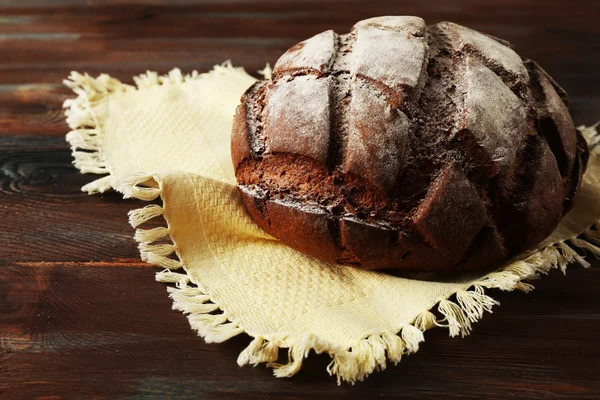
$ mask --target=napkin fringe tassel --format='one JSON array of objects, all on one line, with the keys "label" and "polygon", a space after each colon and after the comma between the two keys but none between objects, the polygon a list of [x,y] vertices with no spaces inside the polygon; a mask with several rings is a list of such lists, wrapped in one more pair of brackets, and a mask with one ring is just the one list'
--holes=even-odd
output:
[{"label": "napkin fringe tassel", "polygon": [[[200,73],[193,71],[188,74],[183,74],[180,69],[176,68],[164,75],[149,71],[133,78],[136,86],[125,84],[106,74],[102,74],[95,78],[86,73],[82,74],[74,71],[62,82],[77,94],[77,98],[65,100],[64,105],[67,124],[72,130],[65,136],[71,147],[72,155],[74,159],[73,164],[84,174],[92,173],[102,175],[108,175],[93,181],[83,186],[82,191],[92,194],[102,193],[116,186],[119,181],[111,173],[112,169],[103,154],[104,137],[102,127],[98,118],[93,111],[93,107],[101,102],[108,96],[117,92],[125,92],[163,85],[178,84],[193,80],[209,79],[215,75],[230,73],[234,71],[246,74],[242,68],[233,66],[229,60],[220,65],[215,65],[213,69],[207,73]],[[269,64],[260,72],[266,77],[270,77],[271,71]]]},{"label": "napkin fringe tassel", "polygon": [[[565,273],[567,265],[575,260],[587,268],[590,264],[574,249],[600,256],[600,221],[578,237],[550,245],[531,254],[523,260],[514,261],[501,270],[490,273],[481,280],[458,291],[451,298],[440,298],[428,309],[419,314],[412,323],[401,326],[395,331],[380,332],[367,336],[350,348],[342,348],[312,335],[277,334],[268,337],[252,334],[238,325],[203,288],[193,284],[187,273],[177,272],[185,267],[178,258],[176,245],[171,240],[168,227],[136,230],[135,238],[138,242],[142,259],[165,269],[156,274],[156,281],[173,284],[168,290],[173,302],[173,308],[186,314],[191,327],[208,342],[223,342],[241,333],[247,333],[254,338],[238,357],[238,365],[267,363],[277,377],[289,377],[297,373],[311,350],[317,353],[327,353],[333,358],[326,371],[337,377],[338,383],[361,381],[374,371],[385,369],[387,360],[397,364],[404,355],[416,352],[424,339],[423,332],[436,326],[448,328],[450,336],[467,335],[472,331],[472,325],[499,303],[484,293],[485,289],[494,288],[507,291],[518,289],[527,292],[533,289],[532,285],[523,281],[537,278],[553,269],[559,269]],[[137,89],[103,74],[96,78],[74,72],[63,82],[77,94],[77,98],[65,101],[67,121],[72,130],[67,136],[73,152],[75,166],[83,173],[109,174],[84,186],[82,190],[91,194],[114,188],[128,197],[150,201],[160,197],[160,188],[151,175],[133,175],[124,180],[113,176],[102,153],[103,136],[101,127],[92,110],[93,106],[112,93]],[[163,76],[150,71],[134,79],[138,88],[177,83],[192,79],[203,79],[213,73],[229,72],[233,67],[229,61],[207,74],[192,73],[184,76],[178,68]],[[135,228],[154,218],[163,216],[163,207],[153,204],[129,213],[130,224]],[[600,142],[595,126],[579,127],[592,148]],[[288,348],[288,362],[284,364],[277,363],[282,348]],[[267,78],[271,70],[267,67],[263,72]]]},{"label": "napkin fringe tassel", "polygon": [[[95,79],[87,74],[72,72],[67,80],[62,81],[78,95],[73,99],[67,99],[63,105],[68,125],[72,130],[67,134],[66,138],[70,145],[74,159],[73,163],[83,174],[90,173],[103,175],[111,173],[102,152],[103,138],[103,130],[98,118],[93,111],[93,106],[99,103],[112,93],[130,90],[132,86],[123,84],[118,80],[103,73]],[[104,192],[113,187],[112,183],[113,179],[109,174],[86,185],[81,190],[91,194]]]},{"label": "napkin fringe tassel", "polygon": [[[141,259],[165,269],[155,275],[157,281],[175,285],[167,288],[173,303],[173,308],[186,314],[191,327],[209,343],[222,342],[244,332],[254,338],[240,354],[237,361],[240,366],[250,364],[255,366],[264,362],[272,368],[276,377],[291,377],[300,370],[304,359],[311,351],[328,354],[333,358],[326,371],[336,376],[339,384],[343,381],[353,383],[364,380],[372,372],[385,369],[388,360],[395,364],[401,361],[402,356],[416,352],[424,339],[423,332],[436,326],[448,328],[450,336],[465,336],[471,333],[473,324],[482,318],[485,312],[492,312],[492,307],[500,303],[486,294],[484,290],[494,288],[506,291],[519,290],[527,292],[533,289],[532,285],[523,281],[538,278],[556,268],[565,273],[568,264],[575,261],[586,267],[590,265],[584,258],[587,252],[600,257],[600,220],[578,237],[562,242],[558,242],[535,251],[523,259],[511,262],[501,270],[490,273],[477,282],[473,283],[449,297],[437,299],[430,309],[419,314],[411,324],[402,325],[398,331],[387,331],[369,335],[350,348],[344,348],[322,340],[313,335],[276,334],[272,335],[254,335],[240,327],[204,289],[192,283],[177,255],[176,245],[171,240],[168,227],[158,227],[140,230],[139,226],[155,218],[163,216],[164,209],[160,205],[153,204],[129,212],[129,222],[136,229],[135,238],[139,244]],[[152,176],[137,174],[121,180],[114,187],[126,196],[146,200],[159,198],[161,189]],[[287,349],[287,363],[278,363],[280,349]]]}]

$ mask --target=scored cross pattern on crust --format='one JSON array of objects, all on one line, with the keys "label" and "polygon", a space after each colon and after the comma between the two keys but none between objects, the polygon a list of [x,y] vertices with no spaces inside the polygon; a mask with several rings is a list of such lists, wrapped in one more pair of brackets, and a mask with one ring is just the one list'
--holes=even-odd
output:
[{"label": "scored cross pattern on crust", "polygon": [[328,30],[292,47],[276,62],[272,80],[258,82],[245,93],[234,123],[232,154],[238,182],[247,210],[261,227],[290,246],[322,260],[365,267],[442,270],[492,267],[506,258],[542,241],[556,226],[573,199],[586,163],[586,146],[567,112],[565,92],[534,62],[521,58],[506,42],[447,21],[427,27],[419,17],[379,17],[358,22],[348,34],[340,35]]}]

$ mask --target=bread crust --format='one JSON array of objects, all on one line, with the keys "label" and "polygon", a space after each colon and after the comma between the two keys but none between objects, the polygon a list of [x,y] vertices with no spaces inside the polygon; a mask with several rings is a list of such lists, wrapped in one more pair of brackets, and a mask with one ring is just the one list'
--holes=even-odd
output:
[{"label": "bread crust", "polygon": [[260,80],[245,93],[235,115],[232,137],[232,158],[243,203],[253,220],[267,232],[297,250],[324,261],[373,269],[392,269],[426,271],[452,271],[490,268],[547,238],[571,206],[587,164],[588,148],[568,113],[566,92],[535,62],[520,57],[507,42],[446,21],[428,27],[419,17],[379,17],[361,21],[346,35],[328,30],[290,48],[276,63],[272,80]]}]

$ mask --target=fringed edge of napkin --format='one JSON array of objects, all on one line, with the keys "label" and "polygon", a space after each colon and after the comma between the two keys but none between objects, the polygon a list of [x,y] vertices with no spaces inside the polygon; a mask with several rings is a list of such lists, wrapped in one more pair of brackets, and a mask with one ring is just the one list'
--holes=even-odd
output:
[{"label": "fringed edge of napkin", "polygon": [[[450,337],[470,335],[472,325],[499,303],[485,293],[485,289],[495,288],[505,291],[519,290],[529,292],[534,287],[524,281],[536,279],[554,269],[560,269],[564,274],[568,264],[576,261],[585,267],[590,265],[575,249],[600,256],[600,220],[579,236],[538,249],[522,260],[512,262],[499,270],[488,274],[477,282],[465,284],[464,288],[438,301],[415,318],[412,324],[403,325],[397,330],[366,336],[351,348],[343,348],[312,335],[281,334],[266,336],[253,335],[235,322],[205,290],[194,283],[177,255],[176,247],[170,238],[168,226],[149,229],[137,228],[152,219],[162,217],[164,210],[161,206],[154,204],[129,212],[129,222],[136,229],[135,238],[138,243],[142,260],[165,269],[155,275],[158,282],[175,284],[167,288],[174,308],[186,314],[191,327],[209,343],[219,343],[245,332],[254,338],[237,359],[239,365],[266,363],[273,368],[275,377],[291,377],[301,369],[303,359],[312,351],[329,354],[333,359],[326,369],[330,375],[336,375],[338,383],[362,381],[372,372],[385,369],[388,360],[397,365],[403,356],[416,352],[424,339],[423,332],[436,326],[449,328]],[[161,197],[161,188],[152,175],[131,175],[124,179],[115,177],[102,154],[102,127],[92,111],[92,106],[114,92],[131,90],[165,84],[180,83],[192,79],[201,79],[214,73],[244,71],[226,62],[208,73],[183,75],[177,68],[163,77],[151,71],[134,78],[137,88],[103,74],[96,78],[74,72],[63,82],[77,94],[77,98],[65,101],[67,121],[72,130],[67,136],[73,152],[75,166],[83,173],[109,174],[84,186],[82,190],[91,194],[103,192],[111,188],[123,193],[124,197],[151,201]],[[579,127],[591,148],[600,142],[600,136],[596,130],[597,124],[591,127]],[[279,348],[288,348],[288,364],[277,363]],[[262,73],[267,77],[271,74],[268,65]],[[435,317],[434,308],[442,318]]]},{"label": "fringed edge of napkin", "polygon": [[[102,151],[104,137],[101,123],[93,111],[93,107],[114,93],[133,91],[160,85],[178,84],[194,80],[208,79],[215,75],[237,73],[247,75],[243,68],[233,66],[229,60],[220,65],[215,65],[213,69],[205,74],[194,70],[189,74],[184,74],[177,67],[164,76],[152,71],[134,77],[135,86],[124,83],[106,74],[102,74],[95,78],[86,73],[82,74],[74,71],[62,82],[77,94],[77,98],[65,100],[64,104],[66,120],[71,130],[66,136],[66,140],[70,143],[73,159],[73,164],[84,174],[92,173],[102,175],[109,174],[83,186],[82,191],[92,194],[102,193],[116,186],[119,182],[112,174],[114,170],[109,164]],[[264,70],[258,72],[266,77],[270,77],[271,69],[268,63]]]}]

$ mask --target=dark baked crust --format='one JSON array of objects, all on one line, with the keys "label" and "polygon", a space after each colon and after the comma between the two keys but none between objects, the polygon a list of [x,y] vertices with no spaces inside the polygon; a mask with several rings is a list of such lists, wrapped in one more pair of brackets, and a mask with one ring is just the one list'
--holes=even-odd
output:
[{"label": "dark baked crust", "polygon": [[351,32],[342,36],[328,30],[292,47],[277,61],[272,80],[256,82],[244,95],[235,115],[232,139],[232,159],[245,208],[261,228],[290,246],[321,260],[373,269],[460,270],[492,267],[511,256],[542,241],[553,230],[572,203],[587,162],[587,146],[568,115],[566,93],[533,61],[522,59],[503,41],[446,21],[429,27],[418,17],[378,17],[356,23]]}]

